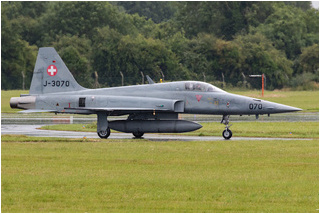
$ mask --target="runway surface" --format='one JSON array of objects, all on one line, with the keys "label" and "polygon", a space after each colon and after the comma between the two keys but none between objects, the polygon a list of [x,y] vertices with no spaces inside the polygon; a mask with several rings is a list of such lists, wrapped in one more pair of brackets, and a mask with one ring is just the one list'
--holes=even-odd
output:
[{"label": "runway surface", "polygon": [[[99,138],[95,132],[84,132],[64,131],[42,130],[38,129],[43,125],[1,125],[1,134],[20,135],[34,136],[41,137],[52,137],[73,138]],[[226,141],[222,136],[216,137],[218,136],[196,136],[174,135],[150,134],[144,134],[143,139],[154,141]],[[293,140],[310,140],[312,139],[300,138],[270,138],[248,137],[233,137],[228,141],[259,140],[288,140],[292,141]],[[134,139],[133,135],[129,133],[112,133],[108,139]]]}]

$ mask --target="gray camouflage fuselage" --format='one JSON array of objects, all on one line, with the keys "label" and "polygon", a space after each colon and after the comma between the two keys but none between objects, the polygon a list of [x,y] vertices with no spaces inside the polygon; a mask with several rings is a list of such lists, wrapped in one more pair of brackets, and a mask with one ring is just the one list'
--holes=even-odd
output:
[{"label": "gray camouflage fuselage", "polygon": [[[178,120],[178,113],[183,114],[204,114],[223,115],[222,123],[226,125],[223,135],[227,140],[233,135],[229,128],[229,115],[253,115],[268,114],[280,113],[298,111],[302,109],[258,99],[228,93],[208,83],[193,81],[185,81],[155,84],[148,76],[149,85],[142,85],[95,89],[88,89],[84,88],[78,84],[56,51],[52,48],[40,48],[36,64],[30,89],[30,94],[15,98],[11,98],[10,103],[12,108],[27,109],[21,112],[45,112],[83,114],[97,114],[97,131],[99,136],[106,139],[110,133],[110,128],[120,131],[127,132],[132,132],[136,137],[140,137],[147,132],[181,132],[192,131],[201,128],[201,125],[190,121]],[[108,122],[107,116],[118,116],[120,115],[129,115],[127,120]]]},{"label": "gray camouflage fuselage", "polygon": [[[259,99],[228,93],[222,90],[213,92],[203,91],[191,91],[185,89],[185,84],[191,81],[176,82],[120,87],[97,89],[87,89],[79,91],[54,93],[41,95],[36,95],[35,109],[46,110],[52,110],[61,113],[76,113],[91,114],[95,112],[89,108],[97,109],[110,108],[116,107],[113,111],[115,115],[131,113],[130,109],[119,111],[119,107],[126,108],[150,108],[155,110],[191,114],[236,115],[246,115],[267,114],[282,113],[300,110],[296,108]],[[85,98],[85,105],[83,109],[79,106],[79,98]],[[203,84],[202,82],[192,82],[196,84],[198,83]]]}]

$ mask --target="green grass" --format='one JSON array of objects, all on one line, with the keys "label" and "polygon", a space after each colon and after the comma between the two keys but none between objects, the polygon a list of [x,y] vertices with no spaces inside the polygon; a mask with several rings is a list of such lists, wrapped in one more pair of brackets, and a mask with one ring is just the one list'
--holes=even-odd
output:
[{"label": "green grass", "polygon": [[163,142],[152,142],[144,140],[125,140],[75,139],[43,138],[20,136],[2,136],[1,150],[2,170],[1,183],[2,187],[1,204],[2,212],[229,212],[318,212],[319,207],[319,140],[295,141],[246,141],[184,142],[175,141]]},{"label": "green grass", "polygon": [[[252,122],[236,122],[229,128],[233,131],[233,136],[238,137],[267,137],[290,138],[319,138],[319,122],[266,122],[254,121]],[[186,135],[211,136],[221,136],[224,125],[217,123],[211,122],[206,123],[201,123],[204,127],[193,132],[183,133]]]},{"label": "green grass", "polygon": [[25,91],[21,90],[11,90],[7,91],[1,90],[1,112],[4,113],[13,113],[23,110],[21,109],[12,109],[10,106],[10,98],[13,97],[20,97],[20,94],[27,94],[30,92],[26,90]]},{"label": "green grass", "polygon": [[[253,122],[239,122],[233,123],[233,125],[230,129],[232,130],[233,136],[238,137],[268,137],[291,138],[319,138],[319,122],[265,122],[255,121]],[[183,133],[183,135],[198,136],[220,136],[225,126],[216,122],[207,122],[205,123],[200,123],[204,126],[202,128],[193,132]],[[57,125],[42,126],[42,129],[53,130],[85,131],[90,132],[96,132],[96,124],[61,124]]]},{"label": "green grass", "polygon": [[[306,112],[319,112],[319,91],[265,91],[265,96],[261,98],[261,91],[253,90],[248,91],[227,91],[233,93],[262,99],[292,106],[302,108]],[[10,108],[9,101],[11,97],[18,97],[22,94],[28,94],[28,91],[15,90],[11,91],[5,91],[1,90],[1,113],[14,113],[20,110],[15,110]]]},{"label": "green grass", "polygon": [[96,132],[97,128],[96,122],[91,124],[62,124],[50,125],[42,126],[41,129],[47,130],[51,130],[68,131],[73,131],[90,132]]}]

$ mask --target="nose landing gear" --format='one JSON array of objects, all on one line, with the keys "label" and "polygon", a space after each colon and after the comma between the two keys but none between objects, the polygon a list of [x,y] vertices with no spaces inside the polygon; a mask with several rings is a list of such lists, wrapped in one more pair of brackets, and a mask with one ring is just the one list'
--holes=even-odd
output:
[{"label": "nose landing gear", "polygon": [[226,125],[225,129],[222,133],[222,136],[227,140],[231,138],[232,137],[232,133],[230,129],[229,129],[232,125],[231,123],[229,126],[229,116],[231,115],[223,115],[221,123],[224,123],[222,124]]},{"label": "nose landing gear", "polygon": [[222,136],[227,140],[231,138],[232,136],[232,131],[230,129],[226,128],[222,133]]}]

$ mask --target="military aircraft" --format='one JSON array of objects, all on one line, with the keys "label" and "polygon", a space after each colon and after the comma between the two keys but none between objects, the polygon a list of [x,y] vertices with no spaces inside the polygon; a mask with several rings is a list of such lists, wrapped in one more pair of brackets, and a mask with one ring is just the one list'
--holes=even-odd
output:
[{"label": "military aircraft", "polygon": [[[11,108],[25,109],[22,113],[45,112],[76,114],[97,114],[97,133],[100,138],[108,138],[110,134],[110,129],[133,134],[136,138],[140,138],[146,133],[176,133],[193,131],[203,127],[199,124],[194,122],[178,119],[178,114],[201,114],[222,115],[222,122],[225,126],[222,135],[225,139],[229,139],[233,136],[230,129],[229,120],[229,115],[256,115],[257,119],[261,114],[269,114],[299,111],[302,109],[267,101],[229,93],[205,82],[193,81],[184,81],[164,83],[154,83],[150,77],[148,77],[149,84],[132,86],[92,89],[88,89],[83,87],[78,84],[54,48],[50,47],[44,47],[39,49],[30,89],[29,94],[11,98],[10,103]],[[123,115],[128,115],[127,120],[120,120],[108,121],[108,116],[120,116]]]}]

